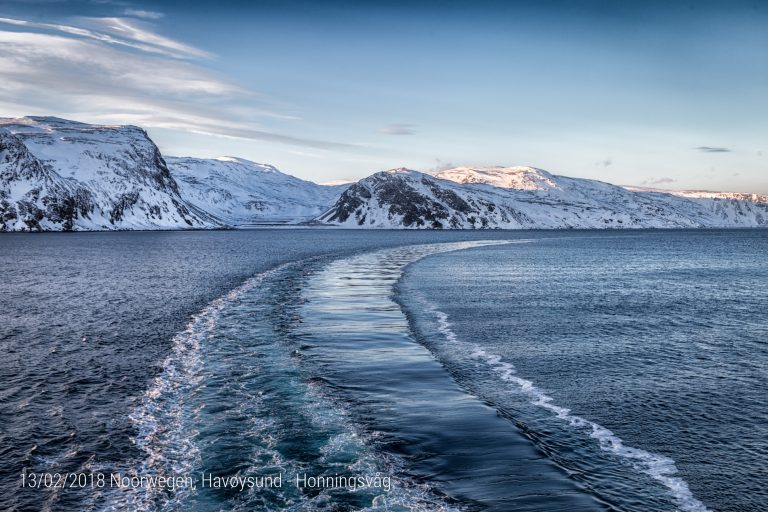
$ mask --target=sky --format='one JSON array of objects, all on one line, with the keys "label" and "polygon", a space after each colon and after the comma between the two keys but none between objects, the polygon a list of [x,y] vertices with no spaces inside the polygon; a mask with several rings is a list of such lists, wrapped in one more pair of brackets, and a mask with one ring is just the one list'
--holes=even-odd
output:
[{"label": "sky", "polygon": [[51,115],[92,123],[138,125],[144,127],[165,155],[208,157],[231,155],[271,164],[288,173],[318,182],[358,179],[385,168],[404,167],[430,172],[461,165],[529,165],[564,175],[638,186],[768,193],[768,2],[747,0],[658,2],[568,1],[334,1],[167,2],[107,0],[1,0],[0,5],[0,116]]}]

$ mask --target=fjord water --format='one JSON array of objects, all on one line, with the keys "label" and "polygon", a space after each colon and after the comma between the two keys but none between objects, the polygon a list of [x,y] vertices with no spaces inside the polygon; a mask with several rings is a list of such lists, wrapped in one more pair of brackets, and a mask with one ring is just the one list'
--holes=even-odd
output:
[{"label": "fjord water", "polygon": [[[499,417],[494,409],[469,394],[452,380],[449,373],[411,335],[406,318],[392,297],[393,286],[408,264],[435,253],[448,252],[489,245],[493,241],[419,245],[385,250],[333,262],[308,280],[302,295],[300,338],[303,344],[301,353],[314,378],[320,379],[333,391],[332,396],[362,424],[378,435],[366,444],[378,446],[377,452],[390,455],[389,468],[428,483],[429,488],[464,504],[474,504],[484,510],[541,510],[545,504],[548,510],[588,511],[600,509],[596,500],[590,498],[577,486],[565,479],[559,469],[525,438],[515,426]],[[382,505],[392,506],[392,496],[382,496]],[[405,502],[413,508],[416,503],[412,496]],[[433,503],[424,509],[444,508]],[[408,479],[399,484],[408,489]]]},{"label": "fjord water", "polygon": [[768,507],[768,235],[763,231],[736,232],[658,232],[618,238],[593,235],[506,246],[492,246],[431,257],[411,266],[401,285],[399,295],[418,338],[450,370],[460,384],[515,422],[574,479],[620,510],[676,510],[760,511]]},{"label": "fjord water", "polygon": [[[241,510],[482,510],[759,510],[766,499],[766,323],[762,312],[768,302],[765,233],[760,231],[664,232],[354,232],[311,230],[270,230],[208,233],[106,233],[1,237],[0,255],[7,280],[2,297],[2,336],[0,508],[12,510]],[[168,490],[136,489],[20,489],[19,472],[92,471],[174,475],[209,473],[219,475],[284,475],[281,488]],[[298,489],[292,483],[300,474],[392,476],[393,489]]]},{"label": "fjord water", "polygon": [[0,510],[80,510],[87,501],[96,507],[106,499],[99,490],[20,488],[22,471],[51,472],[81,472],[135,468],[138,461],[146,459],[139,431],[145,393],[155,389],[153,380],[175,371],[172,358],[182,358],[180,364],[193,363],[195,352],[185,359],[174,347],[203,334],[207,325],[215,333],[217,309],[206,306],[220,298],[217,304],[226,311],[228,294],[249,279],[287,262],[316,257],[331,259],[366,250],[395,245],[483,238],[515,238],[516,234],[456,232],[359,232],[290,230],[9,234],[0,235],[0,265],[3,270],[0,307]]}]

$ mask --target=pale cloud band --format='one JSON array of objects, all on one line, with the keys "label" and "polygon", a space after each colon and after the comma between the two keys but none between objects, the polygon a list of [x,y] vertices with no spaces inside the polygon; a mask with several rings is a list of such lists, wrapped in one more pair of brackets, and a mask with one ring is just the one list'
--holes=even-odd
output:
[{"label": "pale cloud band", "polygon": [[154,20],[163,18],[164,14],[159,12],[128,8],[123,12],[127,16],[131,16],[141,18]]},{"label": "pale cloud band", "polygon": [[91,39],[112,45],[123,46],[151,53],[156,53],[178,58],[187,58],[194,57],[201,58],[210,57],[208,53],[193,47],[174,40],[160,36],[145,28],[141,27],[132,21],[121,18],[82,18],[81,26],[66,24],[35,22],[12,18],[0,18],[0,23],[29,29],[56,32],[78,37]]},{"label": "pale cloud band", "polygon": [[415,129],[414,125],[405,123],[395,123],[385,126],[379,131],[384,134],[391,135],[411,135],[415,134]]},{"label": "pale cloud band", "polygon": [[79,18],[80,25],[36,22],[0,17],[0,23],[13,26],[15,30],[0,30],[0,111],[5,117],[31,114],[54,115],[92,122],[131,123],[151,127],[330,150],[357,150],[356,145],[283,134],[262,124],[270,121],[291,122],[299,120],[295,115],[271,110],[269,100],[253,91],[218,77],[196,61],[210,57],[209,53],[155,33],[148,27],[123,18]]},{"label": "pale cloud band", "polygon": [[694,148],[702,152],[713,153],[724,153],[731,152],[731,149],[723,147],[700,146],[696,148]]}]

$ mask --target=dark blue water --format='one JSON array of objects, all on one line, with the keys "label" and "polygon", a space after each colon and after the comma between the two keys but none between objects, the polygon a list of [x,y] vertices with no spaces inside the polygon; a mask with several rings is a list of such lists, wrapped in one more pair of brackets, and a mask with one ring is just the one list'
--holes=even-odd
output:
[{"label": "dark blue water", "polygon": [[[11,510],[670,510],[758,510],[765,501],[766,325],[766,235],[756,231],[595,233],[447,232],[428,233],[270,230],[209,233],[107,233],[0,237],[0,263],[3,267],[0,385],[0,508]],[[21,488],[20,472],[180,476],[189,474],[194,486],[174,488]],[[203,487],[201,472],[221,476],[282,476],[282,485],[240,489]],[[302,475],[331,478],[350,474],[380,485],[299,487],[295,480]]]},{"label": "dark blue water", "polygon": [[21,488],[21,471],[52,472],[92,472],[99,468],[132,468],[146,456],[145,449],[136,443],[138,422],[130,417],[141,405],[155,378],[164,372],[177,341],[210,302],[225,295],[249,279],[284,263],[315,257],[333,259],[364,250],[429,241],[518,236],[500,233],[434,232],[355,232],[312,230],[257,230],[230,232],[160,232],[9,234],[0,235],[0,268],[4,269],[0,291],[0,496],[0,510],[79,510],[84,502],[105,503],[102,491],[50,488],[37,489]]},{"label": "dark blue water", "polygon": [[739,232],[659,232],[619,238],[587,236],[566,240],[540,240],[524,245],[494,246],[430,257],[410,267],[399,291],[420,341],[430,348],[461,384],[517,423],[575,479],[621,510],[675,510],[759,511],[768,508],[768,257],[768,233],[758,231]]}]

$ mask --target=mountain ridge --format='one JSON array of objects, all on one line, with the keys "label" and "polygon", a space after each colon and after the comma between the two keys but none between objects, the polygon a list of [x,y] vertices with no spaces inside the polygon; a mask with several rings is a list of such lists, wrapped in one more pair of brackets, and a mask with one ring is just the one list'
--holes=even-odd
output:
[{"label": "mountain ridge", "polygon": [[615,185],[605,182],[557,175],[532,166],[463,166],[428,174],[401,167],[378,172],[353,183],[321,185],[286,174],[275,167],[228,155],[210,159],[191,157],[164,157],[143,128],[129,125],[95,125],[49,116],[32,116],[20,118],[0,118],[0,231],[114,230],[125,229],[206,229],[260,225],[322,225],[346,228],[431,229],[556,229],[768,227],[768,195],[701,191],[674,191]]},{"label": "mountain ridge", "polygon": [[671,228],[760,227],[768,226],[768,196],[755,195],[755,201],[740,196],[730,197],[728,192],[720,196],[701,197],[651,191],[636,192],[610,183],[555,175],[532,167],[487,168],[461,167],[431,175],[402,168],[381,171],[359,181],[344,192],[334,206],[319,217],[317,221],[349,228],[388,228],[426,229],[433,228],[474,229],[481,228],[538,229]]}]

